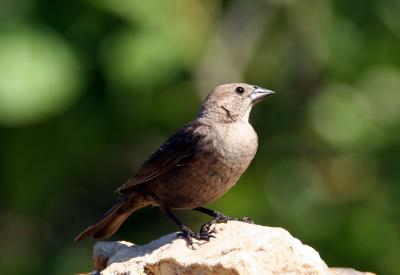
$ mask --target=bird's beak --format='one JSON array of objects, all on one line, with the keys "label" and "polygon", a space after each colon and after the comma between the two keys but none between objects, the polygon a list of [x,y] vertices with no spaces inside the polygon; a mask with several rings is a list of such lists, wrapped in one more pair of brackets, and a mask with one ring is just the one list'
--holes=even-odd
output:
[{"label": "bird's beak", "polygon": [[256,103],[260,101],[267,96],[274,94],[276,92],[274,92],[270,90],[255,86],[255,90],[252,92],[250,96],[253,103]]}]

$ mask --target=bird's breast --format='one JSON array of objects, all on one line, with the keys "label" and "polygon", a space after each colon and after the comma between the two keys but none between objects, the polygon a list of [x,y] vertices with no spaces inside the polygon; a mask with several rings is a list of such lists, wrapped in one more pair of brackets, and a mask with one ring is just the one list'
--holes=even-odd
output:
[{"label": "bird's breast", "polygon": [[257,151],[258,143],[258,138],[256,133],[253,128],[249,123],[241,122],[229,124],[224,127],[220,127],[216,130],[215,149],[216,153],[221,157],[221,160],[226,162],[227,165],[231,165],[235,167],[239,166],[243,166],[245,170]]},{"label": "bird's breast", "polygon": [[249,165],[255,154],[258,146],[257,136],[250,124],[239,124],[219,127],[209,129],[206,136],[197,144],[195,157],[189,162],[170,173],[161,181],[157,183],[156,191],[159,202],[175,208],[194,208],[216,200],[233,186]]},{"label": "bird's breast", "polygon": [[216,128],[209,143],[210,145],[204,147],[208,149],[203,152],[204,157],[202,157],[203,167],[206,167],[207,173],[203,174],[203,177],[207,177],[207,181],[215,186],[220,188],[225,191],[231,187],[239,178],[247,168],[254,157],[258,146],[258,140],[257,135],[252,127],[249,123],[237,123],[220,126]]}]

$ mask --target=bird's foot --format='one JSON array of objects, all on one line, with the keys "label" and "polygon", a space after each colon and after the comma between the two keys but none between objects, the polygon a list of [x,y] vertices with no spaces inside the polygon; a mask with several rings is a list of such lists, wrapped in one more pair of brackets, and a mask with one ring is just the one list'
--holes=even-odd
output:
[{"label": "bird's foot", "polygon": [[[221,222],[225,223],[229,221],[236,221],[248,223],[252,224],[254,223],[250,218],[246,217],[241,218],[237,219],[232,218],[227,216],[223,216],[223,218],[218,217],[214,219],[213,219],[207,223],[203,224],[200,229],[200,233],[205,232],[211,233],[215,233],[215,228],[211,229],[211,225],[215,224],[216,223]],[[212,237],[214,237],[213,235]]]},{"label": "bird's foot", "polygon": [[[219,215],[215,218],[209,222],[203,224],[200,230],[200,233],[204,233],[207,232],[210,234],[214,233],[216,232],[214,228],[212,230],[210,226],[216,223],[221,222],[225,223],[232,220],[233,221],[238,221],[247,223],[252,224],[254,223],[251,219],[247,217],[239,218],[232,218],[223,214],[219,213]],[[213,237],[215,236],[211,235],[209,236]]]},{"label": "bird's foot", "polygon": [[216,215],[213,221],[218,222],[222,222],[226,223],[226,222],[231,220],[235,220],[235,219],[224,214],[220,212],[216,212]]},{"label": "bird's foot", "polygon": [[249,223],[250,224],[254,224],[254,222],[249,218],[245,216],[246,217],[243,217],[238,219],[234,219],[241,222]]},{"label": "bird's foot", "polygon": [[212,232],[208,230],[202,230],[198,233],[193,232],[191,229],[183,225],[180,229],[181,229],[181,232],[177,235],[184,238],[190,246],[194,243],[193,242],[192,239],[208,241],[213,237]]},{"label": "bird's foot", "polygon": [[223,214],[220,212],[216,212],[217,214],[214,220],[219,222],[223,222],[226,223],[226,222],[231,220],[234,221],[238,221],[252,224],[254,223],[251,219],[247,217],[239,218],[233,218]]},{"label": "bird's foot", "polygon": [[200,230],[200,233],[203,234],[209,234],[210,237],[214,237],[215,238],[214,234],[213,236],[212,234],[216,232],[214,228],[212,229],[211,230],[211,225],[215,224],[218,221],[215,219],[211,220],[210,222],[203,224]]}]

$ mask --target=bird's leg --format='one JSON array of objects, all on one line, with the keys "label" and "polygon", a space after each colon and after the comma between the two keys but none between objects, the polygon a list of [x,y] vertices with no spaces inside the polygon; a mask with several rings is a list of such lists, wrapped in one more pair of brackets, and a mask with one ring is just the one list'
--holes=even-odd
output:
[{"label": "bird's leg", "polygon": [[240,221],[248,223],[253,223],[253,222],[250,218],[246,217],[240,218],[233,218],[223,214],[223,213],[216,211],[203,207],[198,207],[193,209],[191,209],[205,214],[214,217],[215,220],[218,221],[226,222],[230,220]]},{"label": "bird's leg", "polygon": [[201,228],[200,232],[208,232],[212,233],[214,232],[210,232],[210,229],[211,225],[217,222],[223,222],[225,223],[230,220],[240,221],[248,223],[253,223],[253,221],[247,217],[239,218],[240,219],[230,217],[220,212],[212,210],[207,208],[202,207],[198,207],[193,209],[191,209],[205,214],[206,214],[214,218],[214,219],[209,222],[204,224]]},{"label": "bird's leg", "polygon": [[230,220],[234,220],[234,218],[232,218],[223,214],[223,213],[206,208],[202,207],[198,207],[193,209],[194,210],[203,213],[212,217],[217,221],[226,222]]},{"label": "bird's leg", "polygon": [[209,241],[212,236],[208,231],[201,232],[197,233],[193,232],[190,228],[184,225],[172,214],[171,210],[167,207],[161,207],[161,211],[178,226],[181,232],[178,235],[183,237],[187,242],[190,245],[192,245],[192,238],[199,240],[202,240]]}]

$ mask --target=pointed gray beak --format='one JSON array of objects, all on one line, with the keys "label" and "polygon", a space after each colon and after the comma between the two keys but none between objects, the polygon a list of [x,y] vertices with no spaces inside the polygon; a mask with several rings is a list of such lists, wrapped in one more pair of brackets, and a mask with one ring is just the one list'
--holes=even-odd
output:
[{"label": "pointed gray beak", "polygon": [[257,86],[253,86],[255,87],[255,89],[251,94],[250,96],[253,103],[256,103],[260,101],[267,96],[274,94],[276,92],[274,92],[270,90],[266,89]]}]

